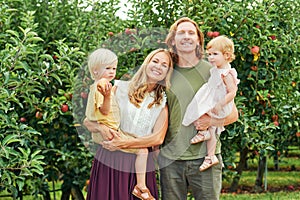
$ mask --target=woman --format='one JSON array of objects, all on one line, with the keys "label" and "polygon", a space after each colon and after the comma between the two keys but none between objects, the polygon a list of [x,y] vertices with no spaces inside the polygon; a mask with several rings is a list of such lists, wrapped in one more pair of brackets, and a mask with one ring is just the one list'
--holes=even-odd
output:
[{"label": "woman", "polygon": [[[99,146],[93,162],[87,198],[93,200],[98,199],[117,200],[121,199],[128,200],[137,199],[131,192],[139,193],[139,199],[158,199],[158,193],[153,158],[152,147],[162,144],[166,133],[168,122],[168,112],[166,104],[166,100],[165,89],[170,88],[170,79],[173,69],[172,59],[168,51],[163,49],[159,49],[152,52],[148,55],[140,68],[130,81],[116,81],[116,97],[119,105],[121,118],[120,129],[125,132],[136,135],[137,137],[124,140],[119,137],[117,132],[110,130],[103,125],[98,126],[93,122],[85,120],[85,124],[91,132],[100,132],[103,138],[109,142],[103,142],[103,146]],[[138,148],[144,148],[149,147],[149,153],[147,165],[146,184],[149,190],[141,190],[135,187],[136,183],[135,168],[134,164],[136,155],[123,152],[115,149]],[[112,143],[117,147],[111,150]]]}]

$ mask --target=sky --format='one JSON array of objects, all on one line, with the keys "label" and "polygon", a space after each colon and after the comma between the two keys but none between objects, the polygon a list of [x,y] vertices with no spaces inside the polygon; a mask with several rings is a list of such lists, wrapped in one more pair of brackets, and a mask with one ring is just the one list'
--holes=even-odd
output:
[{"label": "sky", "polygon": [[[120,4],[121,8],[117,13],[116,11],[116,15],[120,17],[122,19],[126,19],[126,15],[127,7],[131,7],[130,6],[129,3],[128,3],[127,2],[127,1],[128,0],[120,0]],[[126,8],[125,5],[127,3],[128,4],[127,6]]]}]

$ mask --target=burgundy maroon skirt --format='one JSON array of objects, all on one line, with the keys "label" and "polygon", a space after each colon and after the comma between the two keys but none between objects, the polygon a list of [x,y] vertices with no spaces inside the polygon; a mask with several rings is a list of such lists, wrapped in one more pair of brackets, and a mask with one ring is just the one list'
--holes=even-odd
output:
[{"label": "burgundy maroon skirt", "polygon": [[[89,185],[88,187],[87,200],[135,200],[139,199],[132,195],[132,192],[136,184],[135,165],[135,161],[136,155],[134,154],[125,153],[120,151],[115,151],[111,152],[99,146],[96,153],[92,166]],[[153,159],[152,154],[149,154],[148,158],[146,178],[146,184],[149,189],[154,197],[158,200],[158,190],[156,180],[155,165]]]}]

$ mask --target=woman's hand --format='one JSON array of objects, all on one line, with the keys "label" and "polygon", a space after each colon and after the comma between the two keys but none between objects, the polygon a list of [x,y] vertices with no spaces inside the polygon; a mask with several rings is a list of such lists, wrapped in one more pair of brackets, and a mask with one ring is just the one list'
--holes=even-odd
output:
[{"label": "woman's hand", "polygon": [[126,143],[127,139],[126,141],[125,139],[120,137],[120,133],[117,131],[115,131],[111,129],[109,129],[110,134],[112,135],[112,139],[108,141],[103,141],[102,144],[103,148],[104,148],[111,151],[120,150],[122,148],[122,144]]},{"label": "woman's hand", "polygon": [[83,123],[86,128],[91,132],[96,133],[98,133],[102,135],[103,140],[110,140],[114,137],[113,136],[109,130],[110,129],[106,126],[102,124],[97,124],[99,123],[92,121],[87,120],[89,119],[84,119],[84,122]]}]

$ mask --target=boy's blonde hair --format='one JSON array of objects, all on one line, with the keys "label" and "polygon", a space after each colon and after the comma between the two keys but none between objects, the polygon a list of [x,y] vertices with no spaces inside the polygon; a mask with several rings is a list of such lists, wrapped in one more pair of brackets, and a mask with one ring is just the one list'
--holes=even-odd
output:
[{"label": "boy's blonde hair", "polygon": [[206,47],[206,50],[208,50],[212,48],[216,49],[223,53],[223,54],[227,53],[229,57],[228,58],[227,60],[230,62],[232,62],[235,58],[234,49],[234,45],[233,41],[226,36],[222,35],[217,37],[209,41]]},{"label": "boy's blonde hair", "polygon": [[139,107],[145,96],[148,91],[148,80],[147,76],[146,69],[152,58],[158,53],[162,52],[166,54],[168,56],[169,60],[169,68],[166,77],[162,80],[157,83],[154,89],[155,97],[154,96],[154,101],[148,105],[148,108],[150,108],[154,105],[160,105],[161,101],[163,98],[164,93],[166,89],[169,89],[171,84],[170,81],[173,70],[173,64],[171,55],[169,51],[165,49],[160,48],[151,52],[145,59],[143,63],[137,72],[136,72],[132,78],[129,88],[129,92],[128,93],[131,104],[132,103],[137,107]]},{"label": "boy's blonde hair", "polygon": [[101,74],[98,74],[97,70],[98,70],[112,64],[117,61],[117,57],[115,53],[108,49],[102,48],[98,48],[100,49],[97,49],[90,54],[88,58],[88,66],[91,76],[92,79],[95,80],[95,78],[101,76]]}]

